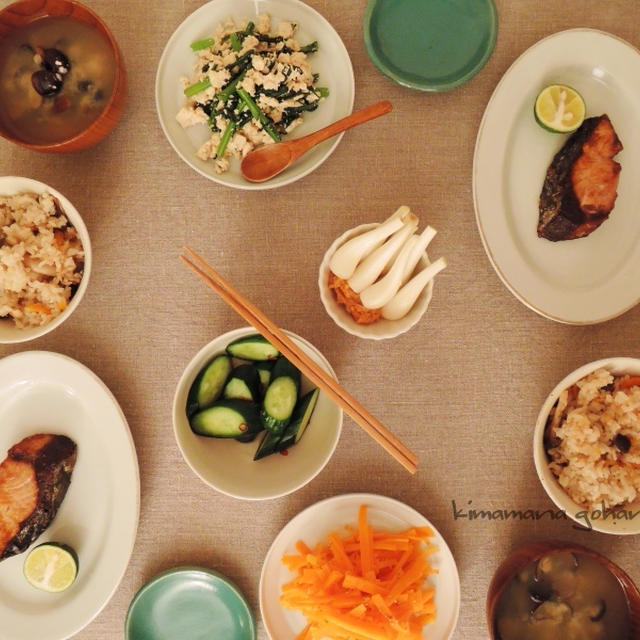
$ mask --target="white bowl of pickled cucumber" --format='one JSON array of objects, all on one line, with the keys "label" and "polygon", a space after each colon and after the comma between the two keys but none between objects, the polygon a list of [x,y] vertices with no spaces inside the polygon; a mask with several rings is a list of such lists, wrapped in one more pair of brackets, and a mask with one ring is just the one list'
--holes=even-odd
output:
[{"label": "white bowl of pickled cucumber", "polygon": [[[304,376],[262,336],[249,326],[221,335],[203,347],[188,364],[178,383],[173,403],[173,425],[177,443],[188,465],[206,484],[231,497],[249,500],[271,499],[289,494],[310,482],[325,466],[335,450],[342,429],[343,411]],[[336,377],[331,365],[313,345],[296,334],[286,331],[289,337],[331,376]]]}]

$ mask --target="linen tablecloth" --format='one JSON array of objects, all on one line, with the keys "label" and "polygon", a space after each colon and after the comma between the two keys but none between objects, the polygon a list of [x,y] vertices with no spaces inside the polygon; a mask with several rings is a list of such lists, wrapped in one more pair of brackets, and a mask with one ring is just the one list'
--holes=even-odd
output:
[{"label": "linen tablecloth", "polygon": [[[521,53],[544,36],[572,27],[590,27],[610,32],[640,47],[640,4],[635,0],[560,2],[532,0],[496,0],[500,26],[495,50],[484,69],[467,84],[444,94],[426,94],[398,86],[378,72],[366,54],[361,31],[366,1],[307,0],[337,29],[351,57],[355,74],[355,108],[386,98],[394,104],[391,114],[347,133],[333,155],[313,173],[290,186],[261,193],[228,189],[196,174],[172,151],[159,126],[154,103],[154,78],[163,46],[181,21],[204,2],[85,0],[111,27],[123,53],[130,79],[127,106],[117,130],[97,147],[74,155],[40,155],[0,140],[0,174],[33,177],[61,191],[76,205],[88,226],[95,257],[89,290],[73,317],[50,334],[29,344],[0,347],[0,357],[31,348],[63,352],[90,367],[111,389],[127,417],[139,457],[141,492],[140,528],[127,572],[108,605],[76,638],[83,640],[121,638],[126,610],[137,589],[159,572],[179,565],[200,565],[220,571],[236,582],[251,602],[261,640],[267,637],[259,616],[258,583],[263,559],[276,534],[299,511],[322,498],[348,492],[373,492],[397,498],[423,513],[440,530],[456,558],[463,593],[455,640],[486,639],[485,596],[492,573],[510,550],[527,541],[554,538],[578,542],[605,554],[640,581],[635,539],[577,530],[569,519],[469,519],[469,510],[542,510],[554,508],[535,475],[531,442],[532,429],[544,397],[562,377],[581,364],[606,356],[640,356],[640,307],[596,326],[568,326],[543,318],[521,304],[500,281],[485,254],[475,221],[472,194],[472,160],[476,134],[486,105],[501,76]],[[336,452],[322,473],[305,487],[288,497],[262,502],[236,501],[204,485],[185,464],[172,433],[171,404],[178,377],[195,352],[216,335],[247,324],[186,269],[178,258],[183,243],[197,249],[276,323],[307,338],[327,356],[343,385],[419,456],[419,471],[412,477],[347,417]],[[437,277],[432,302],[422,321],[408,333],[386,342],[363,341],[346,333],[327,317],[317,291],[318,266],[326,249],[343,230],[389,216],[402,203],[438,230],[429,254],[448,258],[449,267]]]}]

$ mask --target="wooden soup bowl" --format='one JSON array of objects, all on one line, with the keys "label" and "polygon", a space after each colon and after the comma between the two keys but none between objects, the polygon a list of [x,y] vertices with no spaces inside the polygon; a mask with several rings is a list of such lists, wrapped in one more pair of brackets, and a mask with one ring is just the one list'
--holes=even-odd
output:
[{"label": "wooden soup bowl", "polygon": [[592,550],[577,544],[554,541],[541,541],[527,544],[515,550],[500,564],[491,581],[488,589],[486,605],[486,614],[490,640],[499,640],[496,624],[496,611],[499,600],[507,584],[527,565],[550,553],[559,552],[572,552],[586,555],[598,561],[618,580],[626,596],[630,616],[631,626],[628,640],[637,640],[640,636],[640,591],[626,572],[607,558]]},{"label": "wooden soup bowl", "polygon": [[106,38],[115,61],[115,74],[113,91],[107,104],[102,112],[87,128],[70,138],[58,142],[41,144],[26,142],[7,130],[0,121],[0,135],[17,145],[38,151],[54,153],[63,153],[79,151],[93,146],[107,137],[117,124],[123,111],[126,94],[126,72],[123,59],[117,44],[112,34],[100,17],[89,8],[74,0],[20,0],[0,10],[0,39],[17,28],[43,17],[67,17],[85,23]]}]

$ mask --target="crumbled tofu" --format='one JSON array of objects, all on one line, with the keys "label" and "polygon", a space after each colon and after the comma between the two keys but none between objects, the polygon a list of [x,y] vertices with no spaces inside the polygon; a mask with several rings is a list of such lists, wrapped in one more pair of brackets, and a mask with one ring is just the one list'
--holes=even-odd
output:
[{"label": "crumbled tofu", "polygon": [[199,158],[206,161],[207,160],[216,157],[216,152],[218,145],[220,141],[220,136],[218,133],[214,133],[209,140],[206,141],[198,150],[196,154]]},{"label": "crumbled tofu", "polygon": [[277,34],[283,38],[286,39],[292,38],[295,28],[294,24],[288,21],[284,21],[279,23],[277,29]]},{"label": "crumbled tofu", "polygon": [[260,14],[257,21],[256,26],[256,30],[260,33],[268,35],[271,29],[271,25],[270,16],[267,14]]},{"label": "crumbled tofu", "polygon": [[208,121],[208,117],[202,109],[192,104],[184,107],[180,110],[176,116],[176,119],[180,125],[184,128],[198,124],[207,123]]},{"label": "crumbled tofu", "polygon": [[[182,89],[208,80],[207,88],[188,98],[176,117],[182,128],[204,123],[211,128],[211,136],[198,150],[196,155],[203,160],[212,160],[217,173],[228,171],[231,158],[240,159],[256,147],[275,142],[267,129],[276,137],[292,130],[302,122],[302,112],[314,109],[319,98],[313,86],[314,78],[309,60],[294,36],[297,24],[285,20],[278,24],[275,34],[271,34],[271,20],[267,14],[261,14],[255,20],[254,32],[245,35],[246,22],[239,26],[230,18],[214,30],[213,45],[195,53],[191,76],[179,79]],[[219,94],[235,80],[235,89],[242,89],[252,97],[261,113],[258,119],[242,98],[227,91],[227,98],[218,99]],[[222,149],[220,145],[224,131],[229,131],[233,122],[235,130]],[[234,50],[232,43],[237,39],[241,44],[239,51]],[[219,150],[222,157],[216,157]]]},{"label": "crumbled tofu", "polygon": [[236,157],[243,157],[253,149],[253,145],[251,143],[242,133],[238,132],[233,136],[229,142],[228,148],[231,153]]}]

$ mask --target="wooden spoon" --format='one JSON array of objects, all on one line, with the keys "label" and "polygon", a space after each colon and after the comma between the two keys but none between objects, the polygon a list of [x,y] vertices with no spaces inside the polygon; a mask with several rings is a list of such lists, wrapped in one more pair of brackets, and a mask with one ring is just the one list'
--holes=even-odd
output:
[{"label": "wooden spoon", "polygon": [[300,138],[263,146],[247,154],[241,162],[241,172],[246,179],[252,182],[260,182],[270,179],[284,170],[301,155],[316,145],[339,133],[387,113],[393,108],[389,101],[382,101],[352,113],[348,116],[337,121],[324,128]]}]

